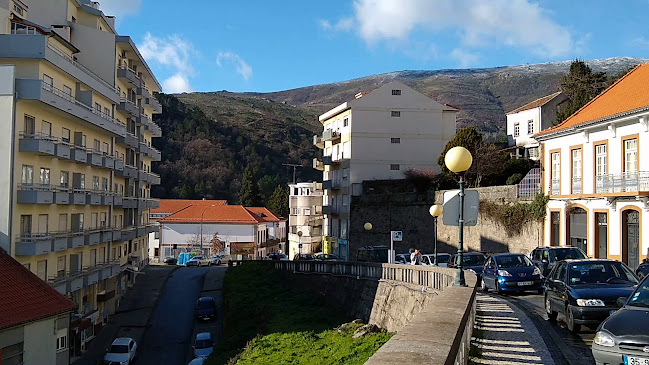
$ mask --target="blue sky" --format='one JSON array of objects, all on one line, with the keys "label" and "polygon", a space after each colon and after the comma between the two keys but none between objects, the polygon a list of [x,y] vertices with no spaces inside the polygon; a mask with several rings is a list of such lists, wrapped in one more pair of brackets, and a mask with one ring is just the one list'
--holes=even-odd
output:
[{"label": "blue sky", "polygon": [[606,1],[602,0],[394,0],[283,0],[279,1],[251,0],[226,1],[202,0],[181,2],[168,0],[100,0],[102,9],[109,15],[116,15],[118,33],[132,36],[166,92],[199,91],[275,91],[346,80],[369,75],[404,70],[430,70],[454,68],[475,68],[569,60],[574,58],[589,59],[623,56],[649,58],[649,30],[646,19],[649,9],[649,0]]}]

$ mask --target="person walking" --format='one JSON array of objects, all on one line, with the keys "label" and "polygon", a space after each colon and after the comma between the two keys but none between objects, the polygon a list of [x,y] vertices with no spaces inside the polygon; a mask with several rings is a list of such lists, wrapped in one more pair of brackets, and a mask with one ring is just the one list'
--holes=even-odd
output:
[{"label": "person walking", "polygon": [[411,265],[421,265],[422,260],[422,256],[421,252],[417,249],[415,249],[411,255],[410,259],[411,263]]}]

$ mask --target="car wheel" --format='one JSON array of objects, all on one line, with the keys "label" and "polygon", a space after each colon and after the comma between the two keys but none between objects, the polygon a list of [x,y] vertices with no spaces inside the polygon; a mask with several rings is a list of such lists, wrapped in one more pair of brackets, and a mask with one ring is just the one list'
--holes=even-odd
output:
[{"label": "car wheel", "polygon": [[500,295],[504,294],[503,293],[497,280],[495,282],[495,292]]},{"label": "car wheel", "polygon": [[541,295],[545,292],[544,291],[542,288],[537,290],[537,294]]},{"label": "car wheel", "polygon": [[488,292],[489,289],[486,284],[484,280],[484,277],[481,281],[481,288],[483,292]]},{"label": "car wheel", "polygon": [[551,309],[551,305],[549,295],[545,295],[545,308],[548,319],[548,320],[553,321],[555,321],[557,318],[558,313],[556,311],[552,311]]},{"label": "car wheel", "polygon": [[578,333],[581,329],[581,325],[575,323],[574,320],[574,316],[572,312],[572,306],[568,305],[566,308],[566,313],[565,318],[566,316],[566,322],[568,330],[574,333]]}]

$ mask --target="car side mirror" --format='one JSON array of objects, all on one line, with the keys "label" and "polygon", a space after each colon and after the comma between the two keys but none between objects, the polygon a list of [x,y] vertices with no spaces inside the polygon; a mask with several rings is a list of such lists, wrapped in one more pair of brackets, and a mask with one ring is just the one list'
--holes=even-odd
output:
[{"label": "car side mirror", "polygon": [[617,297],[616,303],[618,307],[623,307],[625,304],[627,300],[627,297],[619,297],[618,299]]}]

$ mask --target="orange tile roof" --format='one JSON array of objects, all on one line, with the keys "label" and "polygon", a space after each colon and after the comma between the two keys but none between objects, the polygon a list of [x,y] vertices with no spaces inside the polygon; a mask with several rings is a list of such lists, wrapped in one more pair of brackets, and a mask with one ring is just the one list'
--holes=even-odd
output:
[{"label": "orange tile roof", "polygon": [[74,310],[78,306],[73,302],[62,295],[30,271],[0,248],[0,304],[0,329],[7,328]]},{"label": "orange tile roof", "polygon": [[271,222],[275,222],[286,221],[286,219],[281,217],[280,217],[268,209],[264,207],[247,207],[246,209],[254,215],[261,219],[261,221]]},{"label": "orange tile roof", "polygon": [[152,213],[174,213],[191,205],[197,205],[201,206],[210,205],[227,205],[227,200],[192,200],[170,199],[160,199],[160,208],[154,208],[149,211]]},{"label": "orange tile roof", "polygon": [[505,114],[512,114],[531,109],[539,107],[544,105],[548,102],[553,99],[560,94],[561,94],[561,92],[558,92],[542,97],[522,106],[517,108],[514,110],[507,113]]},{"label": "orange tile roof", "polygon": [[191,205],[180,210],[160,220],[160,222],[167,223],[193,223],[197,222],[210,223],[257,223],[260,221],[254,215],[241,205],[222,205],[213,207],[202,205]]},{"label": "orange tile roof", "polygon": [[618,80],[612,85],[560,124],[556,126],[540,132],[536,134],[537,136],[595,121],[605,118],[614,116],[644,108],[649,107],[649,89],[645,86],[649,84],[649,63],[645,63],[637,66],[623,77]]}]

